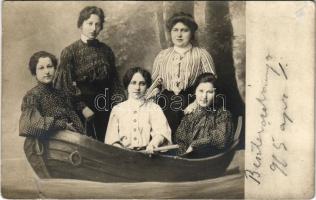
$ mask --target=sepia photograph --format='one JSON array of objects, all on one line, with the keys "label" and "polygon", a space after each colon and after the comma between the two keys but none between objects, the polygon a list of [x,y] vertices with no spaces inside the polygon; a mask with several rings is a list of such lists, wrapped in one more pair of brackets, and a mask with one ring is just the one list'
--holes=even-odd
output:
[{"label": "sepia photograph", "polygon": [[[4,1],[2,11],[2,99],[1,168],[1,193],[3,198],[13,199],[28,198],[61,198],[162,199],[245,199],[245,180],[259,186],[265,173],[259,173],[260,167],[266,163],[261,150],[262,139],[253,140],[252,136],[262,132],[253,131],[258,121],[254,114],[253,102],[259,102],[256,106],[264,106],[258,111],[263,121],[269,115],[266,106],[267,74],[264,89],[260,89],[261,77],[254,81],[256,71],[246,61],[254,59],[247,51],[256,44],[253,33],[248,47],[248,22],[257,18],[245,16],[248,2],[224,1],[32,1]],[[266,64],[276,75],[291,79],[291,74],[282,59],[279,63],[280,71],[274,69],[273,64],[278,58],[272,49],[267,56],[264,51]],[[267,165],[274,172],[279,171],[283,176],[288,175],[287,168],[289,164],[273,154],[275,160]],[[285,133],[292,124],[296,125],[297,119],[291,114],[284,115],[281,127]],[[292,107],[287,101],[292,94],[283,92],[283,106]],[[250,161],[245,170],[245,154]],[[276,146],[287,151],[287,144]],[[248,102],[252,109],[246,113]],[[276,122],[267,118],[269,124]],[[275,146],[277,137],[272,137]],[[282,87],[275,82],[276,88]]]}]

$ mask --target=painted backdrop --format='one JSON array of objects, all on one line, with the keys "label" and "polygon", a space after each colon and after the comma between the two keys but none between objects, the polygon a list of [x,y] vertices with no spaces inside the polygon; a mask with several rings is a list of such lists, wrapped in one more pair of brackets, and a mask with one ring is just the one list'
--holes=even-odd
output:
[{"label": "painted backdrop", "polygon": [[167,48],[170,43],[169,36],[166,32],[164,25],[165,20],[175,12],[182,11],[191,13],[195,18],[199,26],[197,38],[200,45],[208,50],[214,59],[222,87],[219,89],[227,95],[227,104],[234,114],[241,116],[244,112],[245,84],[245,3],[241,2],[130,2],[117,2],[113,1],[105,2],[92,2],[3,2],[3,37],[2,82],[2,134],[1,141],[2,165],[1,169],[2,187],[2,192],[7,198],[22,195],[26,197],[33,197],[31,193],[36,186],[33,178],[34,174],[27,162],[23,150],[23,144],[24,138],[18,136],[18,121],[20,114],[20,107],[22,99],[27,90],[31,89],[36,83],[35,79],[30,75],[27,65],[30,57],[36,51],[45,50],[59,56],[62,49],[79,38],[80,33],[76,27],[78,15],[82,8],[89,5],[95,5],[103,8],[106,14],[106,22],[104,28],[99,37],[101,41],[107,43],[114,51],[117,62],[117,68],[121,78],[128,67],[141,66],[151,71],[154,58],[162,48]]}]

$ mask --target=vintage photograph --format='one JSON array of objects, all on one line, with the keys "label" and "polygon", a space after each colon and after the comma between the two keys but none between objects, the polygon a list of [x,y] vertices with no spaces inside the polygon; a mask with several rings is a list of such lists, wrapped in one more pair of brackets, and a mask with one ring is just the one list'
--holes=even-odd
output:
[{"label": "vintage photograph", "polygon": [[3,43],[2,48],[2,78],[1,193],[4,198],[209,198],[244,199],[245,119],[246,55],[246,2],[174,1],[64,1],[21,2],[7,1],[3,3],[2,16]]}]

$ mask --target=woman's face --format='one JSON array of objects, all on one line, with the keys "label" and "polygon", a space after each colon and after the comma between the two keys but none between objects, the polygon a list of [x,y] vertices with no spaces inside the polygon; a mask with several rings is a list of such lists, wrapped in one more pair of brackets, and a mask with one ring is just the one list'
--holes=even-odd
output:
[{"label": "woman's face", "polygon": [[81,33],[87,37],[89,39],[95,39],[97,37],[101,30],[101,22],[99,16],[94,14],[91,14],[89,19],[85,20],[84,21],[80,29],[81,29]]},{"label": "woman's face", "polygon": [[189,45],[192,35],[192,34],[188,26],[187,26],[181,22],[178,22],[172,27],[171,32],[171,36],[173,44],[178,47],[182,47],[182,48],[187,46],[188,45]]},{"label": "woman's face", "polygon": [[128,96],[129,98],[138,99],[142,98],[144,96],[147,89],[146,81],[145,80],[141,73],[138,72],[134,74],[129,84],[127,90],[128,88]]},{"label": "woman's face", "polygon": [[195,93],[197,102],[201,107],[205,107],[209,106],[212,102],[214,98],[215,94],[215,89],[212,83],[207,82],[205,83],[200,83],[196,89]]},{"label": "woman's face", "polygon": [[36,79],[40,82],[44,84],[48,84],[52,83],[54,76],[55,72],[55,68],[50,58],[48,57],[42,57],[41,59],[40,57],[36,66]]}]

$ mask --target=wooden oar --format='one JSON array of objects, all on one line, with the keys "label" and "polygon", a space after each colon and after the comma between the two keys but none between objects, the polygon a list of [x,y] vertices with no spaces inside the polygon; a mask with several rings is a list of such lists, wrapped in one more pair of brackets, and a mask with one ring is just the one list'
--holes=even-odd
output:
[{"label": "wooden oar", "polygon": [[179,147],[179,145],[175,144],[176,145],[171,145],[159,147],[154,149],[153,151],[156,152],[162,151],[166,151],[174,149],[178,149]]},{"label": "wooden oar", "polygon": [[[174,145],[163,146],[153,149],[154,152],[169,151],[167,150],[178,149],[179,147],[179,145],[176,144]],[[146,150],[142,150],[139,152],[146,153],[148,152]]]}]

